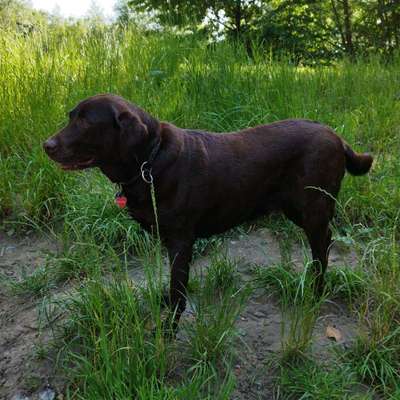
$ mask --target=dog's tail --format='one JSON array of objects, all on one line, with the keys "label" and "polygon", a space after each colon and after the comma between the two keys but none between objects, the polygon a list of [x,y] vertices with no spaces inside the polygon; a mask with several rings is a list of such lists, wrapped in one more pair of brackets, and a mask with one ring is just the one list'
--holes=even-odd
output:
[{"label": "dog's tail", "polygon": [[345,156],[346,168],[349,173],[353,175],[362,175],[367,173],[370,169],[373,161],[373,157],[367,153],[362,154],[354,152],[351,148],[347,143],[343,141]]}]

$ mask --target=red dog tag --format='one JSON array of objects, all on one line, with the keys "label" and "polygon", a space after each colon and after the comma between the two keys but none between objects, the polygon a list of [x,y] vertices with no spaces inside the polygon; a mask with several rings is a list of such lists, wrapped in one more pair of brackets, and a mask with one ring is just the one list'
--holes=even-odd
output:
[{"label": "red dog tag", "polygon": [[117,195],[115,199],[115,203],[117,204],[119,208],[124,208],[126,206],[127,202],[127,198],[123,195]]}]

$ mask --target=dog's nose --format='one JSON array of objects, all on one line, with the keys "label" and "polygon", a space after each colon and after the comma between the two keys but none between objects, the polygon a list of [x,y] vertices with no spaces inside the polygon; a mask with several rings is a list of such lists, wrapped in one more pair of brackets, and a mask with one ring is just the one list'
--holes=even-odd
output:
[{"label": "dog's nose", "polygon": [[56,140],[52,138],[46,140],[43,145],[44,149],[48,154],[53,153],[56,151],[58,146]]}]

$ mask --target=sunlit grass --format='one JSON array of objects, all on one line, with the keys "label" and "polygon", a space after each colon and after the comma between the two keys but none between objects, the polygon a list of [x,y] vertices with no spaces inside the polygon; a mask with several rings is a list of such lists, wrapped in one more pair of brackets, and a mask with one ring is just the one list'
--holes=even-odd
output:
[{"label": "sunlit grass", "polygon": [[[188,341],[178,350],[162,336],[161,292],[165,286],[160,269],[165,262],[162,249],[113,203],[116,188],[96,171],[68,174],[60,169],[45,156],[41,143],[65,123],[67,112],[81,99],[100,92],[112,92],[126,97],[159,118],[181,126],[216,131],[229,131],[287,118],[310,118],[330,125],[357,150],[370,152],[376,157],[372,171],[367,177],[344,177],[333,233],[337,241],[356,249],[359,259],[357,269],[337,268],[328,270],[326,296],[331,300],[344,299],[352,306],[369,336],[361,336],[337,364],[324,368],[302,356],[308,351],[319,306],[312,295],[310,275],[305,271],[295,271],[285,257],[280,265],[258,270],[258,284],[275,292],[283,313],[291,320],[282,337],[282,354],[277,387],[279,398],[370,398],[370,391],[352,396],[355,383],[364,382],[387,398],[398,395],[400,366],[399,297],[400,278],[397,217],[400,206],[400,103],[398,99],[400,57],[387,64],[376,58],[312,69],[296,66],[286,60],[274,60],[260,49],[250,59],[244,48],[223,42],[210,47],[200,38],[167,33],[146,35],[136,30],[93,29],[65,27],[24,36],[0,31],[0,215],[3,227],[49,233],[61,243],[59,252],[32,273],[23,273],[18,280],[3,280],[13,295],[51,296],[61,284],[73,288],[71,295],[58,300],[63,319],[63,360],[70,374],[67,396],[73,398],[230,399],[236,381],[229,364],[236,337],[235,321],[250,292],[239,283],[235,264],[223,254],[211,257],[211,268],[204,280],[193,282],[189,298],[195,316],[181,329]],[[281,221],[267,220],[266,225],[280,234],[283,252],[289,249],[292,241],[300,239],[293,227]],[[129,263],[134,254],[144,266],[147,285],[142,286],[128,278]],[[223,240],[219,237],[197,243],[196,254],[210,250],[210,244],[219,244]],[[183,375],[176,373],[179,366],[187,372]]]},{"label": "sunlit grass", "polygon": [[393,210],[400,200],[400,191],[395,178],[400,175],[399,164],[394,161],[399,149],[399,127],[400,103],[397,99],[398,61],[385,65],[377,59],[352,64],[344,62],[335,66],[313,69],[294,66],[284,61],[271,61],[270,57],[261,53],[250,59],[245,50],[223,42],[212,48],[194,37],[177,37],[166,33],[162,35],[144,35],[134,30],[120,31],[107,29],[81,30],[66,28],[64,32],[36,32],[33,36],[21,37],[2,31],[0,42],[0,143],[2,172],[0,195],[1,213],[13,220],[23,220],[28,217],[40,221],[54,220],[67,204],[64,194],[74,187],[82,188],[81,181],[59,170],[44,154],[40,143],[66,121],[66,113],[81,99],[100,92],[112,92],[126,97],[161,119],[177,123],[181,126],[220,131],[233,130],[285,118],[305,118],[316,119],[333,127],[356,149],[371,151],[376,157],[373,174],[366,178],[347,178],[343,186],[341,198],[350,202],[352,220],[362,218],[383,224],[393,216]]}]

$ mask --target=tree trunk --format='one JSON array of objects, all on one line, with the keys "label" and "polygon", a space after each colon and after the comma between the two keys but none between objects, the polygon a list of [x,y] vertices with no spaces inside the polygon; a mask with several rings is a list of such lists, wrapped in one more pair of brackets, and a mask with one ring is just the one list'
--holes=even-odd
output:
[{"label": "tree trunk", "polygon": [[235,31],[235,35],[236,39],[240,39],[240,38],[242,31],[241,21],[242,19],[242,13],[241,0],[236,0],[236,5],[234,11]]},{"label": "tree trunk", "polygon": [[400,3],[396,0],[389,1],[379,0],[377,9],[378,15],[381,21],[381,45],[384,49],[390,53],[400,46]]},{"label": "tree trunk", "polygon": [[378,16],[381,22],[380,25],[381,35],[380,40],[382,48],[386,51],[389,49],[390,45],[390,34],[388,30],[388,23],[386,15],[384,9],[385,11],[385,4],[383,0],[378,0],[378,5],[377,9],[378,13]]},{"label": "tree trunk", "polygon": [[343,30],[343,26],[342,25],[340,16],[338,11],[336,7],[335,0],[331,0],[331,4],[333,13],[337,28],[339,31],[341,38],[342,45],[345,50],[346,46],[346,42],[345,37]]},{"label": "tree trunk", "polygon": [[353,39],[351,18],[352,16],[352,11],[350,5],[349,0],[337,0],[342,3],[343,15],[343,21],[342,16],[335,4],[335,0],[331,0],[331,4],[335,22],[339,31],[341,38],[342,45],[346,54],[351,58],[354,58],[355,53],[354,50]]},{"label": "tree trunk", "polygon": [[347,55],[351,58],[355,57],[354,56],[354,51],[352,29],[352,25],[351,21],[352,11],[349,2],[349,0],[343,0],[343,4],[344,24],[344,32],[346,48],[345,48]]}]

